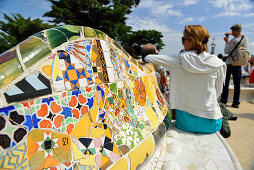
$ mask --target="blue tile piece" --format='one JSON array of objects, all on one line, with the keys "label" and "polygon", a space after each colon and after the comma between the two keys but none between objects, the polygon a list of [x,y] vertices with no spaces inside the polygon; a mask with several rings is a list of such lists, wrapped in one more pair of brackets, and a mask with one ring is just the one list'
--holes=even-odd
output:
[{"label": "blue tile piece", "polygon": [[27,127],[29,131],[31,130],[33,126],[32,119],[30,115],[26,115],[25,118],[26,116],[26,120],[24,124],[23,125]]},{"label": "blue tile piece", "polygon": [[93,100],[93,96],[92,98],[88,98],[88,100],[86,104],[89,106],[89,110],[93,105],[94,99]]},{"label": "blue tile piece", "polygon": [[76,69],[70,64],[67,69],[67,70],[71,70]]},{"label": "blue tile piece", "polygon": [[127,59],[126,61],[125,59],[125,64],[128,69],[130,66]]},{"label": "blue tile piece", "polygon": [[34,128],[38,128],[38,122],[42,119],[38,119],[35,113],[32,117]]},{"label": "blue tile piece", "polygon": [[24,92],[22,91],[18,88],[18,87],[14,85],[11,89],[10,89],[5,93],[9,95],[9,96],[14,95],[21,94]]},{"label": "blue tile piece", "polygon": [[64,75],[62,76],[65,78],[69,81],[69,79],[67,71],[66,71]]},{"label": "blue tile piece", "polygon": [[72,95],[75,95],[78,99],[78,95],[82,93],[81,92],[80,90],[74,90],[76,91],[72,91]]},{"label": "blue tile piece", "polygon": [[38,77],[39,73],[34,73],[36,74],[31,74],[24,79],[38,91],[39,90],[47,89],[47,86],[40,81],[37,77]]},{"label": "blue tile piece", "polygon": [[56,81],[58,81],[63,80],[61,77],[57,76]]},{"label": "blue tile piece", "polygon": [[50,98],[46,98],[42,99],[42,103],[47,103],[49,106],[51,102],[55,100],[54,99],[53,97],[48,97]]},{"label": "blue tile piece", "polygon": [[69,117],[72,117],[72,113],[69,107],[63,107],[63,112],[61,114],[65,116],[65,119]]},{"label": "blue tile piece", "polygon": [[81,73],[77,70],[76,71],[78,79],[80,78]]},{"label": "blue tile piece", "polygon": [[8,118],[10,111],[15,109],[16,108],[12,105],[7,107],[1,108],[0,109],[0,114],[4,113]]}]

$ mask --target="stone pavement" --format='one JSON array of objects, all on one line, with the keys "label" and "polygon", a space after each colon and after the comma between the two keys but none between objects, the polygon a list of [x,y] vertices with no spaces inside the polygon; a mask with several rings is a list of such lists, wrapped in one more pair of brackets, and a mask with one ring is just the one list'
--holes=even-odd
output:
[{"label": "stone pavement", "polygon": [[[254,168],[254,115],[254,101],[250,102],[241,102],[240,107],[239,109],[228,107],[226,108],[229,110],[233,113],[238,117],[237,121],[229,121],[231,129],[231,135],[232,136],[227,139],[226,140],[229,145],[234,152],[240,163],[242,167],[242,169],[247,170],[253,170]],[[232,103],[228,103],[229,106]]]}]

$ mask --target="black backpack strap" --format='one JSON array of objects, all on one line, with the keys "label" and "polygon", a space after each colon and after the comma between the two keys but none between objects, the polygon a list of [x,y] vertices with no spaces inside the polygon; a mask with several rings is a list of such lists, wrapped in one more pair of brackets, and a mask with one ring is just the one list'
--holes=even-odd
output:
[{"label": "black backpack strap", "polygon": [[239,45],[243,39],[244,37],[243,35],[241,39],[238,43],[230,53],[227,58],[231,56],[232,56],[232,55],[235,50]]}]

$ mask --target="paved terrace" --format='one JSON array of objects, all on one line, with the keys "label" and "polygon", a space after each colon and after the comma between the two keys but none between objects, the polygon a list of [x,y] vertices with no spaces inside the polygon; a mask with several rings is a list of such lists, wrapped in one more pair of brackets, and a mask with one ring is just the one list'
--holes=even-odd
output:
[{"label": "paved terrace", "polygon": [[[227,108],[238,117],[237,121],[229,121],[231,129],[231,135],[232,136],[227,139],[226,140],[230,146],[232,150],[233,150],[241,165],[243,170],[253,170],[254,168],[254,115],[254,100],[252,101],[246,102],[241,102],[240,107],[239,109],[228,107]],[[254,94],[252,97],[254,98]],[[230,102],[229,105],[231,104]]]}]

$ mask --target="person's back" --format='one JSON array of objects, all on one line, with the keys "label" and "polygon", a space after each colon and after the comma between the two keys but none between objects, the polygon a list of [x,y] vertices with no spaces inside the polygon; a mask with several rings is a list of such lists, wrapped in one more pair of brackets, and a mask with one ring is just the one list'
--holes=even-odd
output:
[{"label": "person's back", "polygon": [[211,133],[220,130],[222,122],[222,116],[219,104],[218,104],[217,100],[222,90],[223,83],[225,76],[226,67],[225,63],[216,56],[206,52],[209,35],[204,27],[194,25],[194,26],[185,26],[184,36],[182,39],[185,50],[185,52],[181,52],[177,57],[172,57],[160,55],[156,56],[147,55],[146,60],[156,65],[161,65],[168,68],[171,76],[170,89],[170,103],[171,109],[176,109],[176,124],[177,128],[187,131],[205,133]]}]

